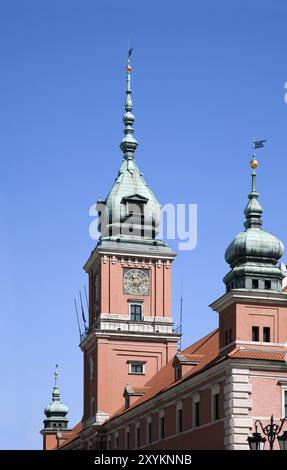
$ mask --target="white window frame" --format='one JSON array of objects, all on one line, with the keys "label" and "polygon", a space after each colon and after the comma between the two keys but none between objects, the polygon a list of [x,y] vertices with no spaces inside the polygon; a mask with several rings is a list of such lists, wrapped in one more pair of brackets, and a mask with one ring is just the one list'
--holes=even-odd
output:
[{"label": "white window frame", "polygon": [[135,323],[139,323],[139,321],[134,320],[131,319],[131,307],[134,306],[140,306],[141,308],[141,319],[140,321],[143,321],[144,319],[144,314],[143,303],[141,302],[129,302],[129,317],[130,321],[133,321]]},{"label": "white window frame", "polygon": [[198,402],[200,405],[200,395],[199,393],[192,395],[192,427],[194,428],[198,428],[200,425],[200,412],[199,415],[199,424],[198,426],[195,422],[195,406]]},{"label": "white window frame", "polygon": [[[152,441],[152,418],[150,415],[148,418],[147,416],[146,425],[146,444],[150,444]],[[151,424],[151,431],[150,440],[149,438],[149,424]]]},{"label": "white window frame", "polygon": [[[178,402],[176,406],[176,433],[179,434],[183,432],[183,404],[182,402]],[[179,421],[179,413],[180,409],[182,413],[181,422],[182,420],[181,425],[182,429],[180,431],[179,426],[180,422]]]},{"label": "white window frame", "polygon": [[[146,362],[144,361],[138,361],[134,360],[136,361],[129,361],[129,374],[136,375],[145,375],[145,366]],[[132,372],[132,365],[141,365],[142,367],[142,372],[140,373]]]},{"label": "white window frame", "polygon": [[[215,395],[219,395],[219,408],[220,406],[220,387],[218,383],[211,388],[211,413],[212,421],[217,421],[220,419],[220,415],[219,418],[215,419],[214,406],[214,397]],[[219,410],[219,416],[220,414],[220,408]]]}]

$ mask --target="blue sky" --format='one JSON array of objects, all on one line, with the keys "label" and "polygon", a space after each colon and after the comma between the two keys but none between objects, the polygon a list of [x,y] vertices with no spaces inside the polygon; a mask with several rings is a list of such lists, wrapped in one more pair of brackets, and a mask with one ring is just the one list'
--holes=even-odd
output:
[{"label": "blue sky", "polygon": [[173,314],[178,317],[181,278],[184,292],[184,332],[183,345],[187,345],[217,326],[217,316],[207,305],[225,292],[222,279],[228,269],[223,257],[226,247],[242,226],[244,209],[250,185],[251,142],[258,137],[268,139],[265,149],[259,154],[258,187],[264,209],[264,226],[287,243],[284,203],[286,180],[286,137],[287,107],[284,98],[287,75],[286,51],[287,37],[286,23],[287,5],[283,0],[234,0],[217,0],[140,1],[136,2],[73,0],[26,1],[2,0],[0,6],[0,153],[1,157],[0,188],[0,222],[1,338],[1,449],[40,449],[43,408],[50,400],[54,365],[59,362],[61,399],[70,407],[70,424],[75,424],[82,416],[82,357],[79,348],[73,298],[87,281],[82,267],[94,245],[89,235],[89,209],[99,196],[104,198],[113,182],[121,162],[122,121],[125,83],[124,69],[128,38],[134,48],[133,63],[133,93],[136,137],[139,142],[137,163],[161,203],[198,203],[198,245],[194,251],[179,253],[174,265],[173,288]]}]

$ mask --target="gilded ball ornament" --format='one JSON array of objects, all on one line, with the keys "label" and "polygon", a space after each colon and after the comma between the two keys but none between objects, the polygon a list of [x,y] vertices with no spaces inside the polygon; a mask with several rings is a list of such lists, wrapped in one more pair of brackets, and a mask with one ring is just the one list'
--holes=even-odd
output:
[{"label": "gilded ball ornament", "polygon": [[129,63],[126,67],[126,72],[129,73],[130,73],[132,69],[130,64]]},{"label": "gilded ball ornament", "polygon": [[252,169],[256,169],[257,168],[259,164],[258,160],[254,159],[253,158],[250,162],[250,165]]}]

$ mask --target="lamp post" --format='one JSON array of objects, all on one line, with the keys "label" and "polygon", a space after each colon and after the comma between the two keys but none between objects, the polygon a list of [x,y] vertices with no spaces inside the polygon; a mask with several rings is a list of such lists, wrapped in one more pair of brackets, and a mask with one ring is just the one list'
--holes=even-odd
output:
[{"label": "lamp post", "polygon": [[[280,420],[280,424],[276,424],[274,421],[274,416],[271,414],[270,423],[264,427],[260,420],[255,420],[255,433],[251,436],[249,436],[247,440],[249,444],[251,450],[264,450],[266,439],[269,442],[270,450],[273,450],[274,443],[277,436],[279,444],[281,450],[287,450],[287,431],[284,431],[282,435],[278,436],[282,429],[284,423],[287,419],[287,417]],[[264,435],[268,438],[263,437],[259,431],[258,433],[258,429],[259,425]]]}]

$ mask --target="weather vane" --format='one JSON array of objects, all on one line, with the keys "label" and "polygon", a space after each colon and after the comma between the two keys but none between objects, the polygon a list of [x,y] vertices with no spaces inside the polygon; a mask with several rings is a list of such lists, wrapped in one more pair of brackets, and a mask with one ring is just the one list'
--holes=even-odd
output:
[{"label": "weather vane", "polygon": [[127,62],[126,71],[129,75],[130,73],[132,69],[131,70],[130,58],[132,54],[133,48],[128,48],[128,58]]},{"label": "weather vane", "polygon": [[[251,162],[250,160],[250,165],[253,170],[255,175],[255,171],[259,164],[258,159],[257,161],[256,156],[255,151],[254,151],[253,156]],[[265,144],[266,140],[258,140],[253,142],[253,148],[254,150],[256,149],[263,148]]]},{"label": "weather vane", "polygon": [[264,147],[264,145],[266,141],[267,140],[257,140],[259,141],[254,141],[254,147],[252,148],[256,149]]}]

